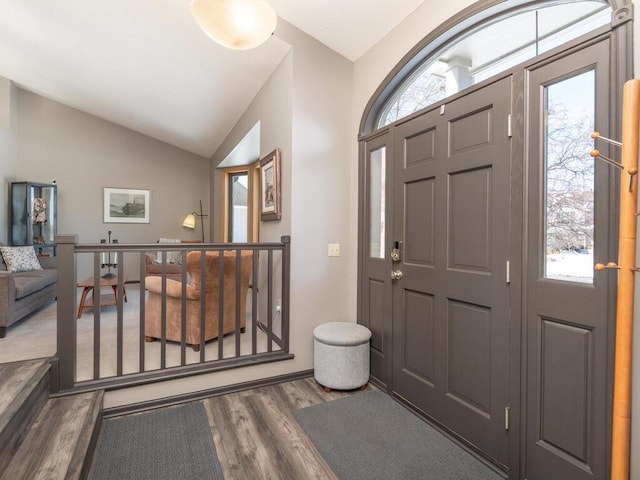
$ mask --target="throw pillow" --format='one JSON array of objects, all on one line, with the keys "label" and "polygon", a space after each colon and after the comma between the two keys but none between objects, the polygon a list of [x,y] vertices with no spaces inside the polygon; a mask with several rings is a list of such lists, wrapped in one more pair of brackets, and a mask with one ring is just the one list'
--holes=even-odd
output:
[{"label": "throw pillow", "polygon": [[39,262],[33,247],[29,246],[9,247],[5,246],[1,246],[0,249],[4,262],[7,266],[7,271],[12,272],[20,272],[38,270],[42,270],[42,267]]},{"label": "throw pillow", "polygon": [[[170,264],[181,264],[182,257],[181,252],[173,251],[167,251],[166,254],[166,262]],[[180,244],[182,240],[178,239],[160,238],[157,243],[169,243]],[[156,263],[162,263],[162,252],[158,251],[156,257]]]}]

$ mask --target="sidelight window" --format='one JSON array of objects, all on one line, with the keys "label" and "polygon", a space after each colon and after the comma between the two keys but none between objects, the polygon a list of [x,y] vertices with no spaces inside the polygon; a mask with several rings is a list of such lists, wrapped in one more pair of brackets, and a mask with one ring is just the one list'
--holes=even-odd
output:
[{"label": "sidelight window", "polygon": [[545,277],[560,280],[591,283],[593,279],[594,218],[594,160],[589,153],[593,146],[590,134],[594,131],[595,105],[595,72],[590,70],[545,87],[544,106],[545,230],[545,249],[544,253]]},{"label": "sidelight window", "polygon": [[375,150],[370,153],[369,174],[369,219],[370,229],[369,234],[370,250],[370,257],[375,258],[385,258],[385,199],[386,177],[386,146]]}]

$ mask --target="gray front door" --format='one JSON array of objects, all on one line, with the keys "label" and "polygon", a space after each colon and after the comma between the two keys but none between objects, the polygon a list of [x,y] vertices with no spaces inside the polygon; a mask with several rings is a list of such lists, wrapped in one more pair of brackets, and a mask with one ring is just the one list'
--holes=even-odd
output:
[{"label": "gray front door", "polygon": [[[594,273],[593,262],[610,262],[610,246],[615,217],[610,210],[615,203],[610,199],[612,169],[603,162],[594,162],[588,153],[593,146],[589,135],[594,129],[610,138],[609,71],[609,43],[608,39],[530,71],[528,78],[530,131],[527,258],[526,350],[526,478],[530,480],[565,479],[579,480],[607,478],[608,418],[607,397],[611,389],[607,374],[608,317],[611,310],[608,296],[615,273]],[[600,150],[612,157],[606,146],[598,144]]]},{"label": "gray front door", "polygon": [[512,78],[506,77],[396,126],[393,131],[393,241],[398,243],[401,260],[393,262],[393,269],[403,274],[392,286],[393,306],[392,336],[393,344],[392,389],[394,393],[498,464],[508,465],[508,434],[505,423],[505,409],[508,405],[510,316],[508,283],[511,143],[508,127],[511,104]]}]

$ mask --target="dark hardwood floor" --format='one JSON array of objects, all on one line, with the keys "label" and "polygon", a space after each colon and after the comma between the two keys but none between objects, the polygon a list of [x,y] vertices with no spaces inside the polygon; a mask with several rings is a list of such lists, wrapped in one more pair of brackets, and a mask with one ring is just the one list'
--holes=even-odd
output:
[{"label": "dark hardwood floor", "polygon": [[[261,479],[336,479],[336,477],[291,414],[292,410],[352,395],[356,392],[325,392],[312,377],[203,400],[209,420],[218,454],[226,480]],[[369,385],[368,390],[376,388]]]}]

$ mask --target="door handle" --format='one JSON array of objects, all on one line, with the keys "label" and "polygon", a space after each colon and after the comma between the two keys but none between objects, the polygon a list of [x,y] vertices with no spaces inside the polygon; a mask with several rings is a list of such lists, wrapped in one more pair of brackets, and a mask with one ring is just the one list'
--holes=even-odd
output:
[{"label": "door handle", "polygon": [[402,271],[398,270],[395,270],[391,271],[391,279],[395,281],[398,280],[400,280],[403,276],[403,275]]}]

